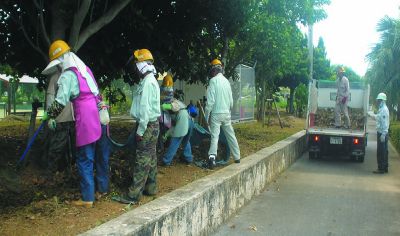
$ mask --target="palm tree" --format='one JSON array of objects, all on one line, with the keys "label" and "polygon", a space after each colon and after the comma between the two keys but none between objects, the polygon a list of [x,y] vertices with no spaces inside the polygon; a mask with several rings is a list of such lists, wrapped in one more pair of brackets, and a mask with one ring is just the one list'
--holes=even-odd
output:
[{"label": "palm tree", "polygon": [[397,120],[400,120],[400,92],[399,94],[400,79],[400,19],[396,19],[386,16],[380,20],[377,26],[377,31],[381,33],[380,41],[373,47],[371,52],[366,56],[371,65],[366,75],[367,78],[371,84],[372,94],[374,96],[380,92],[386,92],[388,96],[388,102],[389,108],[393,112],[396,107],[397,109]]}]

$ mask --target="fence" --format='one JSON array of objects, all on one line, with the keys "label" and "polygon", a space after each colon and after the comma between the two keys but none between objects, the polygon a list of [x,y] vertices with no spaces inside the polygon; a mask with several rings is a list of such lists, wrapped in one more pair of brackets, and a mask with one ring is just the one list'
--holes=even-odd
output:
[{"label": "fence", "polygon": [[241,64],[236,67],[236,72],[240,79],[233,81],[231,80],[232,93],[234,102],[234,104],[231,116],[233,121],[253,120],[254,118],[256,97],[255,84],[255,68]]}]

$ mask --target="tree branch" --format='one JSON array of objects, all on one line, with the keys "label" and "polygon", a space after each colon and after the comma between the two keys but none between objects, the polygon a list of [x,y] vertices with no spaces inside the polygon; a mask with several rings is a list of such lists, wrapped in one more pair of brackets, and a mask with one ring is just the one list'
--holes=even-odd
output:
[{"label": "tree branch", "polygon": [[104,15],[92,23],[87,26],[79,37],[78,43],[74,45],[73,49],[77,52],[84,43],[85,43],[88,38],[98,31],[104,26],[109,23],[117,16],[119,12],[127,6],[132,0],[120,0],[120,1],[112,6]]},{"label": "tree branch", "polygon": [[50,44],[51,43],[45,26],[43,12],[43,1],[41,5],[38,4],[37,0],[33,0],[34,4],[39,12],[39,18],[41,29],[41,31],[43,39],[47,45],[48,47]]},{"label": "tree branch", "polygon": [[39,52],[41,56],[42,56],[46,63],[48,60],[48,56],[42,51],[38,45],[35,45],[27,33],[25,28],[22,22],[22,20],[18,21],[15,21],[20,25],[20,29],[22,30],[24,36],[32,48]]},{"label": "tree branch", "polygon": [[73,22],[69,39],[69,45],[73,48],[75,48],[79,40],[79,35],[82,24],[90,8],[91,2],[91,0],[83,0],[79,7],[79,9],[74,16]]}]

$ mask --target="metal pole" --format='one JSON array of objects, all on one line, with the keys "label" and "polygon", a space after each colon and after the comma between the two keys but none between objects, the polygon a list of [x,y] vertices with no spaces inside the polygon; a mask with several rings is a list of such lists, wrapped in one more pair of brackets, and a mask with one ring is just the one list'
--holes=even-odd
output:
[{"label": "metal pole", "polygon": [[309,57],[310,63],[309,67],[310,71],[309,75],[308,92],[308,102],[307,106],[306,125],[306,129],[308,129],[309,125],[309,120],[310,104],[311,86],[311,85],[313,81],[313,24],[309,24],[311,25],[308,25],[308,43]]}]

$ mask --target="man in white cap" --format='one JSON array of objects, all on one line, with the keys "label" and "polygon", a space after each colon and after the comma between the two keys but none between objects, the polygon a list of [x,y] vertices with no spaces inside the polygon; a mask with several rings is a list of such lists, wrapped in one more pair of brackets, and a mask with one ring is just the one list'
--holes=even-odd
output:
[{"label": "man in white cap", "polygon": [[102,155],[96,155],[96,142],[102,137],[102,130],[98,108],[99,105],[103,107],[96,81],[91,71],[70,49],[67,43],[61,40],[56,40],[50,45],[49,54],[50,62],[48,66],[43,70],[42,74],[50,74],[58,70],[62,71],[58,83],[58,89],[54,101],[47,110],[43,120],[49,119],[48,124],[51,129],[56,129],[56,123],[55,119],[69,102],[72,102],[75,119],[76,146],[77,166],[81,178],[80,183],[82,199],[72,202],[73,205],[88,207],[92,207],[95,197],[94,162],[96,166],[96,181],[99,192],[108,192],[108,166],[109,150],[103,150]]},{"label": "man in white cap", "polygon": [[377,159],[378,169],[372,172],[376,174],[381,174],[388,173],[388,133],[390,121],[389,116],[389,111],[385,103],[386,103],[387,98],[385,93],[379,93],[376,99],[377,100],[378,112],[376,115],[377,141]]}]

